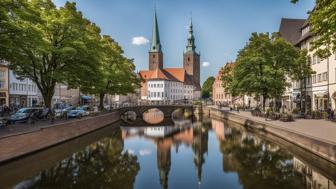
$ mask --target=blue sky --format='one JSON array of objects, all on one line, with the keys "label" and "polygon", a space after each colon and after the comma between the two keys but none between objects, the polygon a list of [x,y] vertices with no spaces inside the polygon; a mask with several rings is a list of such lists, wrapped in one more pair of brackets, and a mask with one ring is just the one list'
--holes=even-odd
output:
[{"label": "blue sky", "polygon": [[[164,67],[182,67],[182,56],[186,45],[188,32],[187,28],[191,14],[192,15],[194,27],[194,32],[197,50],[201,53],[201,64],[205,62],[205,67],[201,65],[201,77],[202,83],[209,76],[215,76],[221,66],[222,66],[228,61],[235,60],[238,50],[242,48],[248,40],[251,32],[271,32],[278,31],[280,20],[282,17],[293,18],[307,18],[307,11],[311,10],[314,5],[314,0],[302,0],[297,4],[291,4],[289,0],[156,0],[156,5],[161,42],[164,54]],[[155,0],[74,0],[77,4],[78,9],[83,12],[84,16],[101,27],[103,34],[111,35],[123,48],[127,57],[134,58],[137,71],[148,68],[148,57],[149,43],[145,43],[147,38],[150,42],[152,29]],[[53,0],[57,6],[62,6],[67,0]],[[134,37],[140,37],[134,42],[137,44],[132,43]]]}]

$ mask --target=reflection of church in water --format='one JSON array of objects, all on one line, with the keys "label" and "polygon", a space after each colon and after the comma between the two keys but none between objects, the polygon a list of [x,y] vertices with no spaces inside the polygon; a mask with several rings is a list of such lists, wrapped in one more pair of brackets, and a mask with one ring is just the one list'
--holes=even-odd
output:
[{"label": "reflection of church in water", "polygon": [[202,169],[205,162],[205,155],[208,151],[208,135],[209,127],[202,125],[197,125],[191,128],[191,126],[181,130],[181,128],[175,126],[173,127],[145,127],[140,129],[136,129],[137,133],[133,130],[129,128],[122,128],[122,134],[124,139],[134,136],[143,136],[147,138],[152,140],[156,145],[157,149],[157,165],[160,181],[161,186],[164,188],[168,188],[168,182],[171,165],[171,150],[175,148],[177,154],[181,144],[192,147],[193,155],[193,162],[195,166],[196,174],[199,184],[201,183],[202,179]]},{"label": "reflection of church in water", "polygon": [[173,145],[176,147],[176,152],[178,152],[179,145],[183,142],[188,145],[192,145],[194,163],[199,185],[202,180],[202,168],[205,161],[205,155],[208,151],[208,128],[200,125],[191,129],[186,130],[184,134],[180,133],[173,137],[173,142],[169,138],[159,139],[156,141],[157,147],[157,164],[160,178],[160,182],[163,188],[168,188],[168,178],[171,165],[171,149]]}]

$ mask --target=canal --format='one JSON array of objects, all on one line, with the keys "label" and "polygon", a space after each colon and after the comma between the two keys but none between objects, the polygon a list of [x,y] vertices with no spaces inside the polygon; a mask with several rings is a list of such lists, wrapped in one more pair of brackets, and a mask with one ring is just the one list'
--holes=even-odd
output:
[{"label": "canal", "polygon": [[[220,188],[271,189],[276,188],[311,189],[315,188],[336,189],[336,166],[276,137],[250,131],[239,125],[222,120],[202,118],[197,121],[188,117],[185,113],[177,112],[178,116],[173,116],[174,125],[150,126],[140,127],[115,124],[57,146],[0,166],[0,188],[28,189],[33,188],[75,188],[81,189],[85,188],[146,189],[167,188],[178,189],[207,188],[211,189]],[[149,123],[157,123],[163,120],[163,114],[157,110],[150,110],[143,115],[144,120]]]}]

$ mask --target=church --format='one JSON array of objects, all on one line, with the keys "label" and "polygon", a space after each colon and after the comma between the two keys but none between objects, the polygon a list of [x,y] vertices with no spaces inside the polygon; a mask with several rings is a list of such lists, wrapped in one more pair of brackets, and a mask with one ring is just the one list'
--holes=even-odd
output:
[{"label": "church", "polygon": [[195,39],[193,33],[193,29],[192,20],[190,20],[189,31],[186,48],[183,54],[183,68],[164,68],[162,47],[160,41],[159,30],[156,11],[154,17],[151,45],[149,51],[149,55],[148,70],[143,70],[138,73],[142,79],[141,88],[141,99],[145,101],[152,101],[169,102],[169,103],[188,100],[189,101],[200,98],[201,91],[200,82],[200,54],[196,52]]}]

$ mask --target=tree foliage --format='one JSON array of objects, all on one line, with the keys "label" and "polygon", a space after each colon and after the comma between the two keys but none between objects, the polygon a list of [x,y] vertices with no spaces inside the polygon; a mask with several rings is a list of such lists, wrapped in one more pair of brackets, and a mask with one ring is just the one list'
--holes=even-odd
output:
[{"label": "tree foliage", "polygon": [[211,76],[212,77],[208,77],[204,83],[203,83],[201,92],[202,96],[202,98],[208,98],[212,96],[212,89],[215,79],[215,78]]},{"label": "tree foliage", "polygon": [[[308,21],[310,25],[310,30],[314,36],[314,40],[312,43],[312,49],[317,51],[320,57],[325,58],[329,57],[332,53],[336,52],[336,13],[335,15],[336,9],[336,0],[316,0],[316,5],[312,11],[311,11],[309,16]],[[292,0],[293,4],[300,0]]]},{"label": "tree foliage", "polygon": [[102,52],[103,56],[100,62],[101,62],[98,74],[96,74],[94,78],[91,78],[90,82],[81,85],[81,90],[88,93],[98,95],[100,98],[100,109],[103,109],[103,101],[106,94],[110,94],[112,95],[117,94],[121,94],[126,95],[127,93],[131,93],[135,92],[135,89],[139,87],[140,80],[137,76],[134,71],[135,67],[132,60],[127,58],[123,55],[123,51],[121,47],[109,36],[103,36],[100,42],[100,44],[103,50]]},{"label": "tree foliage", "polygon": [[[135,77],[133,72],[134,68],[132,61],[122,56],[122,49],[108,36],[102,36],[99,27],[85,18],[76,8],[76,4],[68,2],[62,7],[57,8],[51,0],[1,0],[0,15],[1,19],[0,24],[0,58],[10,62],[10,67],[19,75],[30,79],[35,82],[43,97],[46,106],[51,108],[51,101],[53,96],[56,83],[64,83],[71,87],[81,87],[85,88],[92,87],[96,85],[97,89],[102,89],[102,86],[107,87],[106,92],[119,93],[132,92],[133,88],[130,87]],[[114,85],[119,82],[123,81],[123,87]]]}]

